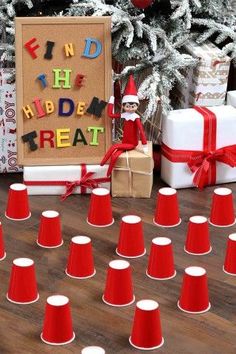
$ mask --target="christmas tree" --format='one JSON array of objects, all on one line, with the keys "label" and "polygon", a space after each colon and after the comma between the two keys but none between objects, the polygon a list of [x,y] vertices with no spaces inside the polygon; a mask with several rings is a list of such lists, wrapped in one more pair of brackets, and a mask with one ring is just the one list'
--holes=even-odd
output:
[{"label": "christmas tree", "polygon": [[[45,0],[36,1],[26,0],[1,0],[0,15],[1,23],[6,24],[7,40],[8,45],[6,52],[9,60],[14,60],[14,16],[52,15],[67,16],[112,16],[112,52],[114,60],[119,64],[114,67],[115,71],[118,66],[120,72],[114,72],[114,80],[122,79],[133,72],[139,84],[139,92],[140,98],[149,100],[143,116],[146,121],[157,111],[158,98],[161,98],[161,102],[164,112],[170,110],[169,93],[176,81],[183,84],[185,80],[181,70],[196,65],[196,60],[189,55],[183,53],[181,49],[183,45],[193,34],[197,33],[196,41],[200,43],[209,39],[222,48],[222,54],[228,54],[234,59],[236,55],[236,19],[234,11],[236,1],[228,0],[117,0],[85,0],[61,1]],[[4,31],[1,25],[0,32]]]}]

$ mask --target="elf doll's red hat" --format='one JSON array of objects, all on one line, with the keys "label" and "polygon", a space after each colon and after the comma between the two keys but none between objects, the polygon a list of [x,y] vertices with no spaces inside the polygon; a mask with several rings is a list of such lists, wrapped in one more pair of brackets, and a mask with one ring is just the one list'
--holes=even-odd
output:
[{"label": "elf doll's red hat", "polygon": [[134,80],[133,75],[130,75],[125,89],[124,92],[122,100],[122,105],[123,103],[132,102],[132,103],[134,102],[138,104],[139,104],[139,100],[137,94],[137,90],[136,85]]}]

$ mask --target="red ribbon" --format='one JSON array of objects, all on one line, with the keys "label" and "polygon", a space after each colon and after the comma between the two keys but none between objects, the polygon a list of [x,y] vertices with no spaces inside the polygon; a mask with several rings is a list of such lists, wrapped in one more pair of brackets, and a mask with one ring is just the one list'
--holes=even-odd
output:
[{"label": "red ribbon", "polygon": [[225,61],[217,60],[216,59],[213,63],[213,66],[217,66],[216,65],[225,63]]},{"label": "red ribbon", "polygon": [[76,187],[81,187],[81,194],[85,194],[86,192],[86,188],[92,189],[95,188],[99,187],[99,184],[102,183],[110,182],[110,177],[92,178],[94,176],[95,172],[87,172],[85,164],[81,164],[81,178],[80,180],[72,181],[24,181],[24,184],[28,186],[63,186],[67,187],[65,193],[61,196],[61,200],[64,201],[67,197],[71,195]]},{"label": "red ribbon", "polygon": [[216,144],[217,122],[215,114],[211,111],[204,107],[192,107],[201,114],[204,120],[203,147],[203,151],[179,150],[174,150],[162,143],[162,155],[172,162],[186,162],[193,174],[194,172],[193,184],[201,189],[207,185],[214,185],[216,182],[216,161],[224,163],[232,167],[236,167],[236,145],[232,145],[216,149]]}]

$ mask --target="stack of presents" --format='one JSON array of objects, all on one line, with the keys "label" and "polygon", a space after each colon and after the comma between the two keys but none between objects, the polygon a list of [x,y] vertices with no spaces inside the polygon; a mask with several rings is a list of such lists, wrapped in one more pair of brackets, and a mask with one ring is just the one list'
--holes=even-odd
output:
[{"label": "stack of presents", "polygon": [[231,62],[229,56],[222,56],[222,52],[213,43],[209,42],[199,45],[193,41],[189,41],[185,46],[186,52],[199,59],[197,67],[186,74],[188,84],[186,88],[178,86],[173,94],[173,104],[177,109],[173,110],[163,121],[162,152],[162,162],[161,171],[162,179],[173,188],[184,188],[196,186],[202,188],[207,185],[212,185],[220,183],[228,183],[236,180],[236,159],[236,108],[235,91],[227,91],[228,80]]},{"label": "stack of presents", "polygon": [[[174,188],[202,187],[209,185],[236,181],[236,144],[236,90],[227,91],[231,59],[227,56],[222,56],[222,52],[210,41],[198,46],[193,40],[185,44],[185,50],[200,61],[195,68],[185,73],[188,83],[187,87],[177,86],[171,95],[172,103],[175,109],[162,119],[162,141],[161,176],[164,182]],[[123,120],[123,140],[110,147],[100,164],[94,165],[86,165],[86,160],[83,165],[63,166],[25,166],[23,178],[30,195],[50,194],[65,195],[65,186],[59,182],[67,181],[72,184],[71,193],[91,193],[91,187],[86,181],[87,174],[93,172],[93,180],[99,185],[110,189],[113,197],[123,197],[149,198],[152,190],[153,172],[152,142],[147,139],[138,112],[139,103],[134,80],[131,75],[122,96],[121,111],[117,113],[114,109],[114,100],[112,96],[106,108],[111,119],[116,118]],[[15,89],[14,84],[7,84],[5,78],[7,70],[0,70],[0,172],[16,172],[20,170],[16,162],[16,129],[15,104]]]}]

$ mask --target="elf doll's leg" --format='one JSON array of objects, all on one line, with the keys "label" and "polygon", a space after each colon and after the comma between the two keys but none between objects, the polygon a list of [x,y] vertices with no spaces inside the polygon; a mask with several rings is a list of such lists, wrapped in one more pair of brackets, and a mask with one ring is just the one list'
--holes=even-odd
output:
[{"label": "elf doll's leg", "polygon": [[108,178],[110,176],[115,165],[116,161],[118,158],[123,152],[123,150],[117,150],[112,154],[109,165],[107,172],[107,174]]},{"label": "elf doll's leg", "polygon": [[119,144],[114,144],[116,145],[111,146],[104,156],[101,162],[100,163],[101,166],[105,165],[105,164],[109,159],[113,153],[117,148],[116,146]]},{"label": "elf doll's leg", "polygon": [[110,147],[109,149],[103,158],[100,164],[102,166],[104,165],[114,152],[115,151],[119,149],[123,150],[122,151],[122,152],[128,150],[134,149],[136,147],[132,144],[124,144],[120,143],[122,144],[116,144]]},{"label": "elf doll's leg", "polygon": [[134,145],[130,144],[119,144],[119,147],[116,146],[117,148],[113,153],[111,156],[109,167],[107,172],[107,176],[110,176],[117,160],[120,155],[125,151],[131,150],[134,149]]}]

